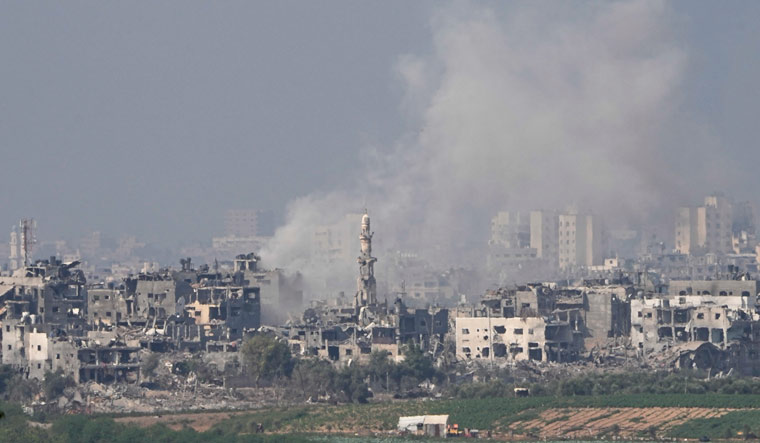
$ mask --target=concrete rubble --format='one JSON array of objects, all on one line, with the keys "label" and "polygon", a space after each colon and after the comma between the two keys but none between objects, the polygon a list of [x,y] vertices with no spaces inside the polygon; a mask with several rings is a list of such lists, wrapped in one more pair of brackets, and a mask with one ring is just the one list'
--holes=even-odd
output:
[{"label": "concrete rubble", "polygon": [[[113,283],[87,282],[76,261],[65,263],[53,257],[22,266],[9,275],[0,275],[0,315],[2,363],[16,369],[25,379],[42,381],[51,371],[70,375],[75,385],[55,399],[36,399],[30,408],[89,412],[148,412],[183,409],[238,409],[277,403],[279,397],[267,388],[257,388],[245,373],[239,353],[244,341],[256,334],[269,333],[286,343],[295,357],[323,359],[339,367],[369,361],[373,353],[383,352],[396,362],[404,360],[404,347],[413,344],[433,358],[437,365],[452,372],[455,382],[477,380],[506,368],[516,379],[527,380],[587,373],[594,370],[663,369],[699,369],[711,374],[760,375],[760,328],[757,301],[760,284],[747,270],[732,267],[712,278],[682,280],[669,274],[669,268],[589,269],[581,277],[503,285],[485,292],[475,304],[463,297],[449,304],[417,307],[405,287],[381,299],[377,285],[369,214],[362,215],[360,225],[357,287],[354,296],[312,303],[302,310],[303,295],[297,279],[289,279],[280,271],[259,269],[259,257],[253,253],[235,256],[231,269],[206,265],[196,267],[189,258],[180,260],[181,268],[145,271]],[[501,247],[517,248],[526,243],[524,237],[500,225]],[[272,321],[266,310],[283,310],[302,313],[285,321]],[[420,395],[440,396],[440,388],[429,382],[418,385]],[[537,215],[532,218],[535,223],[554,219]]]}]

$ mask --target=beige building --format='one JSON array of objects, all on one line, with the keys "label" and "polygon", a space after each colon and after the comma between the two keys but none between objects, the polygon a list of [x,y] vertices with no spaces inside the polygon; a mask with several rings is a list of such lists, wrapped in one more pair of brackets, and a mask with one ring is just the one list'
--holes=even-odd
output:
[{"label": "beige building", "polygon": [[516,212],[501,211],[491,220],[491,236],[490,245],[516,249],[530,247],[530,216],[524,213]]},{"label": "beige building", "polygon": [[356,258],[359,254],[360,248],[358,237],[356,233],[356,225],[360,223],[364,214],[351,213],[346,215],[338,222],[331,225],[318,226],[315,230],[312,240],[312,259],[326,263],[350,263],[355,262]]},{"label": "beige building", "polygon": [[250,237],[265,236],[272,235],[273,228],[272,212],[249,209],[235,209],[226,211],[224,219],[225,229],[225,236],[230,237],[242,237],[246,238]]},{"label": "beige building", "polygon": [[556,211],[542,211],[532,211],[530,214],[530,247],[536,250],[536,256],[548,260],[549,264],[556,268],[558,265],[559,251],[559,241],[558,237],[559,233],[559,218]]},{"label": "beige building", "polygon": [[559,267],[563,269],[578,266],[588,267],[603,264],[605,243],[604,234],[600,218],[591,215],[572,212],[559,215],[558,234]]},{"label": "beige building", "polygon": [[547,361],[556,361],[561,353],[571,349],[574,345],[573,331],[568,323],[549,324],[541,317],[510,318],[496,317],[457,317],[456,322],[456,355],[458,360],[500,360],[519,361],[524,360]]},{"label": "beige building", "polygon": [[714,195],[705,197],[704,205],[699,207],[682,207],[678,208],[676,216],[675,251],[680,253],[687,254],[697,254],[706,253],[725,254],[733,252],[732,226],[733,218],[733,212],[732,205],[725,196]]}]

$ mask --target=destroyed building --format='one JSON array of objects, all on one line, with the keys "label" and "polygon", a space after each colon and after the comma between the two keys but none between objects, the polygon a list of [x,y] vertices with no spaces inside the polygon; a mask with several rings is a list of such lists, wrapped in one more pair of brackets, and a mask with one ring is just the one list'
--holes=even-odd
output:
[{"label": "destroyed building", "polygon": [[[752,376],[760,372],[760,319],[757,312],[757,296],[760,292],[760,282],[753,280],[740,280],[672,281],[666,294],[648,294],[631,300],[631,342],[644,357],[658,358],[660,354],[674,354],[673,360],[681,363],[681,353],[692,354],[698,350],[702,353],[721,354],[721,360],[745,374]],[[709,362],[703,358],[696,366],[703,370]]]},{"label": "destroyed building", "polygon": [[473,311],[474,315],[456,317],[456,356],[460,360],[482,359],[508,361],[530,360],[564,362],[573,361],[615,339],[627,337],[629,321],[627,296],[634,291],[622,281],[611,284],[607,282],[585,281],[577,286],[560,288],[555,285],[533,284],[487,292],[482,301],[482,309]]},{"label": "destroyed building", "polygon": [[[581,350],[583,328],[581,312],[582,302],[557,308],[555,294],[549,286],[538,284],[488,292],[482,301],[483,308],[475,311],[476,316],[460,317],[455,318],[456,330],[456,355],[458,360],[470,360],[475,359],[509,361],[531,360],[542,361],[571,361],[576,359]],[[564,320],[559,317],[560,312],[564,313]]]},{"label": "destroyed building", "polygon": [[208,347],[234,349],[243,336],[261,326],[260,287],[243,278],[243,272],[223,273],[205,266],[195,270],[189,260],[182,260],[181,271],[160,270],[131,276],[118,283],[87,285],[82,272],[76,269],[78,262],[66,263],[53,258],[20,268],[8,276],[0,276],[0,320],[2,327],[2,362],[15,368],[29,378],[42,379],[47,371],[62,370],[79,381],[95,380],[101,382],[135,382],[139,380],[139,350],[145,348],[152,350],[199,350]]},{"label": "destroyed building", "polygon": [[289,314],[295,314],[303,306],[303,293],[301,277],[299,273],[292,275],[286,275],[282,269],[265,270],[259,269],[258,262],[260,258],[252,253],[235,256],[233,272],[240,275],[241,285],[258,287],[261,305],[261,323],[266,324],[280,324],[285,322]]},{"label": "destroyed building", "polygon": [[314,304],[304,312],[301,324],[292,324],[279,332],[287,339],[294,354],[305,356],[316,356],[338,364],[344,364],[353,361],[366,362],[373,351],[385,351],[394,361],[402,358],[401,347],[406,344],[414,344],[433,353],[442,351],[442,344],[449,327],[449,309],[440,307],[418,308],[406,306],[404,294],[400,294],[393,303],[378,302],[374,266],[377,259],[371,255],[373,234],[370,230],[370,216],[365,213],[362,218],[359,240],[360,254],[357,260],[359,267],[359,275],[357,279],[357,290],[352,304],[344,303],[329,305],[323,302]]},{"label": "destroyed building", "polygon": [[2,363],[18,368],[27,374],[36,370],[43,371],[42,360],[46,360],[43,339],[48,336],[65,335],[81,336],[85,334],[86,324],[85,316],[87,302],[84,276],[75,269],[79,262],[65,263],[53,258],[18,268],[9,276],[0,276],[0,297],[4,305],[0,310],[0,318],[2,322]]}]

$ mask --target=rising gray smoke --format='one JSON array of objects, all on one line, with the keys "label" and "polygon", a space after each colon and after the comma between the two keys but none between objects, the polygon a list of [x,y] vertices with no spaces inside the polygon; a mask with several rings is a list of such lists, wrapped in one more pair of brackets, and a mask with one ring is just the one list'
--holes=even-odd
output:
[{"label": "rising gray smoke", "polygon": [[[564,208],[571,204],[607,215],[611,223],[636,225],[685,195],[670,170],[673,159],[680,157],[669,152],[663,135],[675,124],[674,111],[679,99],[677,92],[685,72],[687,57],[671,31],[675,21],[666,3],[655,1],[522,4],[505,11],[452,7],[444,8],[431,21],[433,54],[400,56],[395,69],[407,92],[399,108],[420,131],[402,136],[394,147],[366,149],[363,179],[348,184],[345,190],[303,197],[291,203],[285,224],[262,253],[266,263],[304,271],[306,276],[329,271],[310,268],[309,248],[315,225],[333,222],[346,213],[360,211],[366,203],[373,218],[373,227],[385,249],[416,250],[441,265],[467,265],[461,253],[486,240],[489,219],[498,209]],[[346,264],[348,285],[356,269]]]}]

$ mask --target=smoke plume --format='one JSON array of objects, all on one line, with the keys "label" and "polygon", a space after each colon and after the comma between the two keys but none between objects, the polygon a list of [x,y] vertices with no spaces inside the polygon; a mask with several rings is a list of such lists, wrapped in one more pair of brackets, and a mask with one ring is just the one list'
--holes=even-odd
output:
[{"label": "smoke plume", "polygon": [[[564,208],[571,204],[607,215],[612,223],[637,224],[672,202],[665,195],[679,197],[681,190],[669,170],[672,153],[665,155],[664,134],[674,122],[674,113],[687,59],[673,32],[675,21],[666,3],[655,1],[624,2],[514,4],[506,11],[466,8],[459,4],[443,8],[431,20],[433,49],[431,54],[403,54],[393,69],[406,89],[400,110],[416,130],[400,136],[395,146],[365,149],[363,171],[344,189],[325,194],[306,196],[290,203],[286,222],[262,253],[265,263],[303,271],[306,277],[328,271],[311,267],[309,250],[315,226],[338,221],[344,214],[369,209],[380,250],[419,250],[424,257],[441,265],[466,265],[472,246],[486,243],[489,218],[500,209]],[[345,264],[347,285],[355,274],[355,265]]]}]

